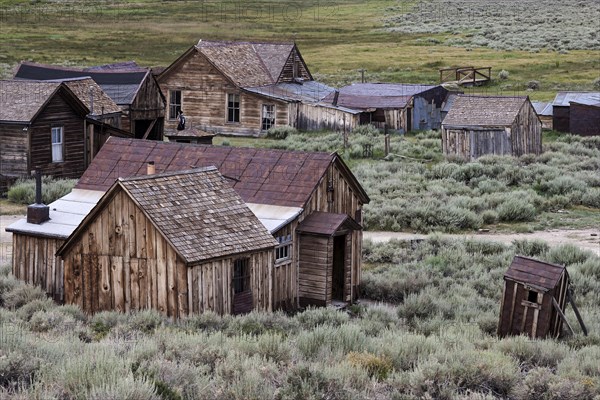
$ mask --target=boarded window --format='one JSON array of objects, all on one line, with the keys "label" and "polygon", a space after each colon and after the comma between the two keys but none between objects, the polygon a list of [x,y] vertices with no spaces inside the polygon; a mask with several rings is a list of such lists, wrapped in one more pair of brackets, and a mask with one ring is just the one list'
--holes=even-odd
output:
[{"label": "boarded window", "polygon": [[269,104],[263,104],[262,107],[262,131],[266,131],[275,125],[275,105]]},{"label": "boarded window", "polygon": [[178,117],[179,111],[180,113],[182,108],[181,95],[181,91],[179,90],[173,90],[169,91],[169,118],[171,119],[175,119]]},{"label": "boarded window", "polygon": [[534,291],[530,290],[528,292],[528,301],[533,303],[537,303],[538,295],[538,293]]},{"label": "boarded window", "polygon": [[280,236],[276,238],[279,244],[276,248],[276,262],[283,262],[291,258],[292,250],[292,238],[291,234],[286,236]]},{"label": "boarded window", "polygon": [[243,259],[234,260],[233,283],[234,293],[240,293],[245,292],[250,290],[250,274],[249,261],[248,257]]},{"label": "boarded window", "polygon": [[52,154],[52,162],[63,162],[63,127],[52,127],[51,130]]},{"label": "boarded window", "polygon": [[231,94],[231,93],[227,95],[227,122],[234,123],[240,122],[240,94]]}]

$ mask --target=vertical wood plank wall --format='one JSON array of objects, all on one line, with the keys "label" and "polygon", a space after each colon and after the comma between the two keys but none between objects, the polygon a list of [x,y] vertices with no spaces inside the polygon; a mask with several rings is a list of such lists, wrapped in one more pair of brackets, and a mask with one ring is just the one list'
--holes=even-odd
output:
[{"label": "vertical wood plank wall", "polygon": [[14,277],[30,284],[39,286],[50,296],[57,302],[64,302],[63,283],[63,263],[60,257],[55,256],[56,251],[62,244],[65,240],[30,236],[14,233],[12,235],[13,246],[12,269]]},{"label": "vertical wood plank wall", "polygon": [[251,268],[251,285],[255,309],[268,311],[272,309],[271,282],[273,251],[269,250],[239,255],[188,267],[130,198],[123,191],[118,191],[95,219],[89,222],[85,230],[64,257],[65,302],[76,304],[89,313],[105,310],[126,311],[152,308],[169,317],[178,318],[197,312],[211,310],[222,314],[231,312],[232,291],[231,286],[233,262],[235,258],[249,257]]}]

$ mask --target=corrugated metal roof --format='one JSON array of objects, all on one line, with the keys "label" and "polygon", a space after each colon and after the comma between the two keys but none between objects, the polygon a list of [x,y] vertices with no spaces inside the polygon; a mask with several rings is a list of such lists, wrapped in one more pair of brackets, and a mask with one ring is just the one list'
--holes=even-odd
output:
[{"label": "corrugated metal roof", "polygon": [[98,191],[79,189],[73,189],[72,192],[50,204],[50,220],[40,224],[35,224],[27,223],[26,217],[17,221],[6,228],[7,232],[15,232],[62,239],[67,239],[76,228],[97,203],[104,194],[104,191]]},{"label": "corrugated metal roof", "polygon": [[533,285],[550,290],[556,287],[566,269],[564,266],[557,265],[521,256],[515,256],[509,268],[505,274],[505,279],[509,279],[527,284]]},{"label": "corrugated metal roof", "polygon": [[553,116],[553,107],[551,102],[532,102],[532,104],[538,116]]},{"label": "corrugated metal roof", "polygon": [[[356,83],[340,88],[337,101],[337,105],[353,109],[360,109],[364,110],[377,108],[382,109],[398,109],[406,107],[412,96],[436,87],[432,85],[408,84],[380,83]],[[335,99],[335,93],[330,93],[323,101],[332,104]]]},{"label": "corrugated metal roof", "polygon": [[322,83],[314,81],[306,81],[301,83],[281,83],[257,87],[247,87],[245,89],[251,92],[270,97],[286,101],[300,101],[306,103],[317,103],[333,92],[335,89]]},{"label": "corrugated metal roof", "polygon": [[22,62],[18,67],[14,77],[17,79],[36,80],[59,80],[71,78],[91,77],[114,102],[121,105],[131,104],[133,101],[141,84],[149,73],[149,69],[143,68],[127,68],[120,70],[105,68],[98,70],[91,68],[71,68],[59,66],[40,64],[28,62]]},{"label": "corrugated metal roof", "polygon": [[316,211],[307,216],[297,227],[297,232],[302,233],[331,236],[339,230],[342,225],[347,224],[351,229],[358,230],[362,229],[361,226],[346,214],[331,213]]},{"label": "corrugated metal roof", "polygon": [[554,106],[569,106],[569,102],[575,102],[579,104],[592,105],[596,105],[600,104],[600,92],[558,92],[552,104]]},{"label": "corrugated metal roof", "polygon": [[303,210],[301,207],[289,207],[269,205],[265,204],[248,203],[246,204],[249,208],[260,221],[272,234],[296,218]]},{"label": "corrugated metal roof", "polygon": [[487,96],[465,95],[457,95],[448,113],[441,124],[445,126],[511,126],[524,103],[528,100],[527,96],[512,97],[504,96]]}]

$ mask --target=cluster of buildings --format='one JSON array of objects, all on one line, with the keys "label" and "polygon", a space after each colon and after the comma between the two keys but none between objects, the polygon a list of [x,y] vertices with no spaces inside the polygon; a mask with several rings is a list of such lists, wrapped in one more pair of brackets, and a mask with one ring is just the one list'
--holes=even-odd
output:
[{"label": "cluster of buildings", "polygon": [[[427,129],[442,129],[444,154],[475,158],[485,154],[540,154],[542,121],[528,97],[469,96],[451,93],[441,85],[359,83],[336,89],[314,80],[295,43],[199,41],[166,68],[147,69],[131,61],[88,68],[70,68],[22,62],[11,80],[0,81],[0,181],[33,174],[80,178],[73,192],[49,205],[30,205],[27,217],[6,228],[13,233],[13,271],[16,277],[43,287],[56,301],[78,304],[88,313],[112,309],[124,311],[152,308],[175,318],[207,310],[230,313],[352,302],[358,295],[361,276],[362,208],[370,199],[350,170],[337,154],[210,146],[214,134],[259,135],[272,127],[285,125],[307,130],[349,131],[364,123],[399,132]],[[571,105],[570,120],[584,111],[580,107],[599,107],[577,98]],[[183,112],[188,122],[185,130],[177,130],[177,116]]]}]

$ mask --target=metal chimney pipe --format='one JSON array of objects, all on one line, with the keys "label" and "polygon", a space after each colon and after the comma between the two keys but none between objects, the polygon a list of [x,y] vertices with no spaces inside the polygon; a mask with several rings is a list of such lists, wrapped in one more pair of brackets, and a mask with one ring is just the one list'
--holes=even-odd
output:
[{"label": "metal chimney pipe", "polygon": [[42,183],[41,176],[42,178],[41,172],[40,170],[36,170],[34,171],[36,184],[35,189],[35,203],[38,204],[42,204]]}]

